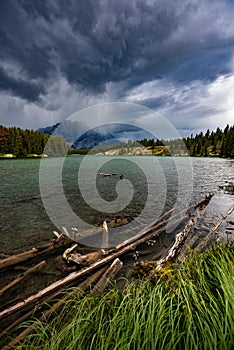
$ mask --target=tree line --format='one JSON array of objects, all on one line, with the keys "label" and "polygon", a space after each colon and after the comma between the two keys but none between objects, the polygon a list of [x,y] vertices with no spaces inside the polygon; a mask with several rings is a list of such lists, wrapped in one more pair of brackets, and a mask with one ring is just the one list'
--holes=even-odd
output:
[{"label": "tree line", "polygon": [[234,125],[232,126],[227,125],[222,131],[219,127],[214,131],[210,132],[209,128],[204,135],[201,131],[201,133],[195,136],[191,135],[192,136],[185,139],[183,139],[191,156],[215,156],[229,158],[234,158]]},{"label": "tree line", "polygon": [[56,136],[52,136],[44,134],[38,131],[30,130],[25,130],[20,128],[12,127],[7,128],[7,127],[0,125],[0,155],[11,154],[18,158],[22,158],[35,155],[41,155],[44,153],[49,156],[57,156],[66,154],[69,146],[63,138]]},{"label": "tree line", "polygon": [[[230,126],[228,124],[223,131],[219,127],[214,131],[207,130],[206,133],[201,132],[195,136],[193,135],[187,138],[171,140],[164,140],[144,139],[136,141],[129,140],[128,143],[122,143],[114,145],[103,146],[101,150],[98,147],[93,153],[110,150],[115,148],[138,147],[140,142],[143,147],[148,147],[154,150],[159,146],[163,146],[167,148],[170,155],[210,156],[219,157],[234,158],[234,125]],[[32,130],[26,130],[14,127],[7,127],[0,125],[0,155],[11,154],[18,158],[25,157],[36,154],[37,155],[41,155],[45,153],[49,156],[57,156],[76,153],[83,154],[87,154],[91,149],[77,150],[69,150],[69,146],[64,139],[58,136],[53,136]]]},{"label": "tree line", "polygon": [[208,157],[209,156],[217,157],[234,158],[234,125],[232,126],[227,125],[224,130],[220,129],[219,127],[214,131],[207,130],[206,133],[201,132],[194,136],[193,134],[189,137],[181,139],[169,140],[156,140],[152,139],[148,140],[146,139],[137,141],[144,146],[154,148],[158,146],[164,146],[168,147],[171,155],[184,155],[186,154],[192,156]]}]

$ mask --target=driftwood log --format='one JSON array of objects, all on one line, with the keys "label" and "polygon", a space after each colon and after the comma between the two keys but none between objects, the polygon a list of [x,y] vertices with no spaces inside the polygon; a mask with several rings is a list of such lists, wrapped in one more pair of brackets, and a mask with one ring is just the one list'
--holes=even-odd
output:
[{"label": "driftwood log", "polygon": [[35,273],[39,271],[44,265],[45,267],[46,261],[43,261],[41,262],[25,271],[25,272],[11,282],[3,288],[0,291],[0,297],[7,291],[22,280],[27,276],[31,274],[31,273]]},{"label": "driftwood log", "polygon": [[[51,285],[35,294],[16,304],[0,312],[0,320],[22,309],[27,305],[32,304],[54,292],[59,291],[66,289],[69,285],[73,284],[77,279],[84,276],[89,273],[91,273],[96,269],[110,262],[124,254],[132,250],[134,250],[137,245],[141,244],[155,236],[165,231],[166,225],[156,230],[154,226],[142,231],[140,236],[144,235],[140,239],[138,234],[136,240],[129,244],[127,239],[123,244],[125,245],[118,246],[109,252],[107,251],[105,256],[104,256],[99,260],[91,264],[91,265],[80,270],[72,273],[66,277],[51,284]],[[174,218],[178,216],[180,217],[172,222],[168,227],[173,226],[178,222],[182,222],[181,213],[179,213],[174,216]],[[189,216],[186,215],[182,218],[184,219]],[[167,223],[169,219],[164,221]],[[133,239],[131,237],[131,242]]]},{"label": "driftwood log", "polygon": [[105,289],[111,282],[122,267],[123,266],[123,262],[118,258],[116,258],[111,265],[97,283],[92,290],[92,294],[95,294],[102,293]]},{"label": "driftwood log", "polygon": [[[102,293],[122,267],[123,265],[122,261],[116,258],[109,268],[106,269],[105,267],[97,271],[88,278],[72,291],[64,296],[63,298],[56,303],[49,309],[43,313],[43,315],[39,318],[39,322],[43,322],[47,319],[53,314],[60,311],[68,300],[71,301],[78,297],[85,291],[101,276],[102,276],[98,281],[92,290],[92,294]],[[35,321],[30,327],[26,329],[22,332],[7,345],[2,348],[2,350],[9,350],[16,346],[22,339],[35,331],[38,321]],[[4,332],[5,334],[14,327],[10,327],[12,328],[8,328],[7,332]],[[18,321],[14,326],[15,328],[19,323]]]},{"label": "driftwood log", "polygon": [[[118,259],[126,254],[135,250],[137,246],[150,240],[168,229],[173,228],[178,224],[187,220],[185,227],[177,238],[171,250],[172,251],[180,244],[186,235],[186,232],[191,230],[194,224],[190,214],[185,212],[195,207],[194,206],[175,214],[171,215],[174,209],[171,209],[145,228],[132,237],[113,248],[94,252],[83,255],[74,253],[71,249],[65,260],[81,265],[86,265],[81,269],[74,272],[32,295],[0,312],[0,321],[11,315],[20,315],[15,321],[4,330],[0,336],[5,335],[21,322],[34,315],[38,305],[41,307],[45,301],[53,300],[65,290],[74,285],[79,279],[91,274],[84,282],[87,287],[94,278],[98,275],[102,277],[93,289],[94,294],[98,293],[104,289],[108,283],[122,266],[122,262]],[[36,247],[28,252],[22,253],[15,256],[0,260],[0,269],[11,266],[48,251],[74,243],[67,235],[70,235],[64,230],[66,237],[62,234],[56,234],[56,240],[46,245],[40,247]],[[43,320],[51,315],[62,307],[66,298],[71,298],[77,296],[77,291],[74,291],[52,306],[52,308],[44,312],[44,316],[39,319]],[[20,336],[8,345],[14,346],[16,340],[19,341],[24,336],[28,334],[23,332]],[[195,209],[202,211],[208,203],[208,199],[199,206]],[[106,264],[112,263],[111,267],[107,270]],[[10,286],[3,291],[2,294],[12,286]],[[22,313],[26,309],[25,315]],[[23,277],[24,273],[18,278]]]},{"label": "driftwood log", "polygon": [[72,242],[70,238],[61,235],[60,238],[55,239],[51,242],[47,244],[45,244],[41,246],[37,246],[28,251],[15,255],[9,257],[4,259],[0,260],[0,269],[6,268],[17,264],[27,260],[34,257],[51,251],[55,249],[66,245]]},{"label": "driftwood log", "polygon": [[169,250],[166,256],[158,261],[156,265],[157,270],[161,270],[167,261],[170,261],[176,258],[180,252],[181,248],[183,247],[186,240],[191,232],[193,231],[198,219],[203,215],[205,210],[213,196],[213,194],[210,194],[206,196],[204,200],[199,203],[195,206],[195,212],[192,217],[185,226],[180,232],[176,234],[175,241],[171,248]]},{"label": "driftwood log", "polygon": [[[189,219],[187,223],[184,227],[180,232],[176,234],[175,241],[164,257],[157,261],[147,261],[149,262],[140,261],[134,264],[136,270],[135,275],[139,274],[145,276],[147,276],[152,279],[156,276],[155,271],[162,270],[166,263],[172,261],[174,262],[176,257],[181,262],[185,256],[183,253],[181,257],[181,248],[186,248],[185,245],[187,239],[189,235],[193,233],[197,220],[202,216],[213,195],[209,195],[200,203],[195,206],[195,212],[193,213],[193,217]],[[215,230],[219,227],[226,218],[230,215],[234,208],[231,208],[225,216],[214,226]]]},{"label": "driftwood log", "polygon": [[[32,333],[35,332],[35,327],[37,326],[38,322],[42,322],[49,318],[50,316],[56,312],[59,312],[63,307],[68,300],[71,301],[78,297],[79,296],[88,289],[90,285],[91,285],[105,272],[106,268],[101,268],[103,269],[98,270],[83,282],[77,286],[74,290],[69,293],[68,293],[50,308],[46,311],[43,314],[39,319],[39,320],[33,323],[29,328],[27,328],[16,337],[7,345],[2,348],[2,350],[7,350],[12,349],[26,336],[27,336]],[[12,325],[1,334],[1,336],[5,335],[11,330],[17,326],[22,322],[22,320],[18,320],[14,323],[13,327]],[[27,318],[31,316],[33,312],[29,313],[28,312]]]},{"label": "driftwood log", "polygon": [[195,223],[196,222],[192,219],[190,219],[188,223],[189,224],[186,224],[184,229],[177,234],[176,237],[175,241],[173,245],[169,250],[166,256],[158,261],[157,263],[157,267],[155,267],[159,270],[161,270],[167,261],[172,260],[176,255],[186,239],[188,235],[194,227]]},{"label": "driftwood log", "polygon": [[234,210],[234,206],[232,207],[228,210],[228,211],[222,218],[211,230],[212,233],[217,232],[218,229],[223,223],[230,214],[231,216],[231,214]]},{"label": "driftwood log", "polygon": [[213,241],[218,241],[219,239],[218,235],[217,234],[218,230],[221,226],[232,213],[234,210],[234,206],[232,206],[222,217],[210,230],[208,234],[206,236],[204,240],[199,244],[198,249],[205,249],[213,239]]}]

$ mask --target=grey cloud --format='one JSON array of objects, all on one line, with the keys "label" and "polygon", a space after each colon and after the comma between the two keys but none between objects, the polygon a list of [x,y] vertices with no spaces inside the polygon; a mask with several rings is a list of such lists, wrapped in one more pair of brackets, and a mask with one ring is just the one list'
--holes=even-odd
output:
[{"label": "grey cloud", "polygon": [[133,89],[148,81],[163,81],[166,77],[174,87],[173,92],[158,96],[150,95],[136,102],[158,110],[172,106],[170,118],[173,118],[172,112],[184,119],[182,113],[192,112],[195,119],[202,115],[209,115],[218,111],[214,109],[197,109],[191,105],[182,105],[186,99],[177,102],[174,95],[178,91],[182,94],[181,86],[185,85],[192,86],[192,81],[200,81],[204,84],[211,82],[221,75],[227,76],[231,70],[230,60],[234,53],[234,4],[228,1],[218,0],[213,1],[203,0],[134,0],[130,1],[122,0],[63,0],[57,1],[0,0],[0,61],[9,62],[18,67],[22,75],[10,73],[3,67],[0,72],[0,90],[25,100],[25,104],[35,102],[35,108],[31,115],[36,116],[39,108],[40,112],[57,122],[56,117],[61,119],[81,108],[93,103],[105,102],[110,100],[123,101],[127,99]]},{"label": "grey cloud", "polygon": [[24,99],[26,99],[31,102],[33,102],[37,101],[41,93],[44,93],[44,89],[38,85],[33,83],[29,81],[25,81],[21,79],[16,79],[9,76],[4,70],[0,68],[0,90],[4,90],[14,94]]},{"label": "grey cloud", "polygon": [[[192,1],[141,1],[137,0],[129,2],[122,0],[116,1],[112,0],[91,2],[87,1],[63,1],[57,2],[49,1],[43,2],[36,0],[32,2],[24,1],[2,0],[0,6],[1,36],[3,49],[1,55],[13,58],[18,61],[31,78],[43,78],[46,89],[48,77],[59,71],[69,82],[94,94],[104,92],[107,82],[119,82],[125,80],[130,88],[148,80],[152,80],[159,75],[169,74],[175,81],[179,79],[185,80],[204,79],[204,70],[201,65],[205,62],[205,79],[214,79],[214,73],[223,62],[227,62],[230,58],[230,47],[233,43],[233,35],[229,32],[232,20],[231,12],[225,13],[222,27],[218,25],[220,5],[218,0],[211,4],[207,2],[198,1],[195,6]],[[222,50],[224,45],[228,54],[224,55],[213,54],[213,50],[218,45]],[[199,17],[199,28],[194,27],[198,21],[197,16],[202,11],[206,14]],[[204,60],[197,57],[199,49],[203,51]],[[209,10],[213,11],[212,16],[208,16]]]}]

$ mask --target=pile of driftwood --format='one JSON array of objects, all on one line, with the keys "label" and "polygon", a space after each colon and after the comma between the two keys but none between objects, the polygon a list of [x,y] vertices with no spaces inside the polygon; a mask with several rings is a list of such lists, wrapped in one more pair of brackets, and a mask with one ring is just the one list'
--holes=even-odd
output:
[{"label": "pile of driftwood", "polygon": [[[0,290],[0,297],[7,301],[2,304],[0,311],[0,321],[1,329],[0,338],[4,339],[4,349],[9,349],[14,347],[23,337],[31,332],[31,328],[24,331],[19,334],[16,331],[12,332],[19,324],[33,316],[38,318],[44,320],[51,316],[54,312],[62,308],[65,301],[76,297],[80,293],[88,289],[95,293],[103,292],[120,273],[126,260],[126,256],[130,255],[135,258],[144,245],[149,245],[169,229],[174,227],[179,224],[178,228],[173,232],[170,246],[166,253],[166,255],[157,261],[157,268],[160,269],[166,261],[176,258],[188,236],[192,233],[198,219],[202,215],[213,195],[209,195],[200,203],[180,212],[173,213],[174,209],[167,211],[158,219],[150,225],[132,237],[113,248],[107,249],[100,249],[86,252],[67,236],[63,234],[56,234],[56,238],[51,242],[42,246],[38,246],[26,252],[0,260],[0,269],[3,275],[19,270],[19,266],[23,263],[27,263],[28,268],[22,273],[5,285]],[[56,256],[63,261],[66,276],[55,281],[44,288],[20,300],[7,300],[7,293],[11,296],[10,292],[16,290],[17,286],[22,289],[22,283],[35,273],[40,276],[40,274],[48,263],[49,257],[56,264],[54,258]],[[68,291],[70,287],[76,287],[64,296],[63,292]],[[219,223],[215,226],[213,231],[218,228]],[[13,333],[14,339],[10,339]]]},{"label": "pile of driftwood", "polygon": [[[181,231],[176,234],[174,243],[163,258],[157,261],[140,261],[135,264],[135,268],[134,275],[138,277],[143,277],[152,281],[156,281],[160,275],[158,272],[164,268],[168,262],[180,262],[184,260],[188,254],[190,249],[192,248],[200,251],[206,249],[215,242],[218,243],[221,237],[219,231],[223,224],[226,224],[223,230],[221,230],[221,234],[226,233],[227,236],[226,243],[229,243],[228,235],[232,234],[234,230],[234,222],[229,219],[234,211],[234,206],[231,206],[227,212],[211,227],[209,229],[207,234],[202,239],[198,239],[199,234],[196,230],[196,223],[202,216],[211,198],[207,197],[195,207],[197,215],[193,215],[193,216]],[[194,244],[197,240],[198,244]],[[233,238],[231,241],[233,242]]]}]

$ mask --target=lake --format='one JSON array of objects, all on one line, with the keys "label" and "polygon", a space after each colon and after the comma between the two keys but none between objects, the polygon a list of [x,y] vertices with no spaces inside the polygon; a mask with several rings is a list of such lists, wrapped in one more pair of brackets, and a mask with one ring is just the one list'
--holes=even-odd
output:
[{"label": "lake", "polygon": [[[60,158],[52,158],[44,159],[44,168],[40,168],[40,159],[0,160],[1,195],[0,199],[1,241],[1,252],[9,254],[27,249],[36,244],[40,244],[48,241],[53,237],[52,230],[59,230],[61,226],[67,227],[69,231],[79,229],[86,229],[93,226],[98,226],[105,220],[116,220],[123,217],[129,221],[127,235],[124,226],[114,229],[112,244],[116,244],[152,221],[163,212],[176,205],[179,210],[200,200],[209,192],[218,192],[221,185],[228,181],[234,181],[234,161],[216,158],[160,157],[126,157],[72,156],[65,159],[63,165]],[[43,196],[43,201],[41,197],[39,182],[39,169]],[[99,173],[117,174],[106,177]],[[87,241],[86,244],[95,245],[95,242]],[[60,175],[60,168],[62,163],[63,167]],[[123,181],[119,178],[123,174]],[[63,187],[63,194],[59,192]],[[65,201],[68,206],[64,206]]]}]

